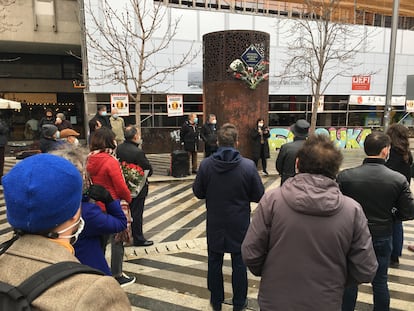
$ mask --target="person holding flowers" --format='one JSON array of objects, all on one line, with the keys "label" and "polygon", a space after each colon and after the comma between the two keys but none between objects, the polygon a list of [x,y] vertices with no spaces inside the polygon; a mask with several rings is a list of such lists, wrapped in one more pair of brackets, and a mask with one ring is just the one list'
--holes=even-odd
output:
[{"label": "person holding flowers", "polygon": [[134,126],[128,126],[125,130],[125,141],[117,147],[117,157],[121,163],[121,167],[127,184],[132,196],[132,200],[130,204],[131,215],[133,220],[131,225],[133,241],[133,246],[152,246],[154,241],[146,240],[143,234],[143,214],[146,196],[148,195],[148,183],[147,176],[151,176],[153,171],[151,165],[144,152],[139,145],[141,141],[138,129]]},{"label": "person holding flowers", "polygon": [[[116,146],[115,135],[109,127],[101,127],[91,136],[90,147],[90,152],[87,158],[86,164],[86,168],[91,183],[103,186],[108,191],[114,200],[124,200],[131,203],[131,194],[125,181],[118,161],[115,155],[115,150]],[[112,274],[122,287],[131,284],[135,282],[135,277],[130,277],[122,272],[124,251],[123,241],[116,240],[112,233],[110,237],[106,236],[103,240],[102,247],[105,252],[108,237],[111,241],[111,270]],[[105,212],[105,203],[97,201],[97,205]]]}]

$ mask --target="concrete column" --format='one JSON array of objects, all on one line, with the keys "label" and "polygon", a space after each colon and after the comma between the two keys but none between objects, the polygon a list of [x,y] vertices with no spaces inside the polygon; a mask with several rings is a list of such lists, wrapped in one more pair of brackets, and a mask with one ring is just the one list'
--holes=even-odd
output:
[{"label": "concrete column", "polygon": [[[268,124],[268,91],[269,87],[268,80],[264,80],[257,84],[256,89],[251,89],[248,83],[234,76],[234,71],[229,68],[230,64],[235,60],[244,58],[248,62],[258,54],[262,56],[264,61],[269,62],[269,49],[270,35],[263,32],[253,31],[233,30],[210,33],[203,36],[203,69],[204,111],[205,121],[210,113],[216,114],[219,126],[228,122],[235,124],[239,131],[239,149],[242,155],[246,157],[251,157],[251,147],[250,130],[255,126],[257,118],[264,118],[266,124]],[[268,73],[268,64],[262,73]],[[252,46],[254,47],[251,55],[248,55]],[[244,63],[245,68],[249,67]],[[241,56],[246,53],[245,57]]]}]

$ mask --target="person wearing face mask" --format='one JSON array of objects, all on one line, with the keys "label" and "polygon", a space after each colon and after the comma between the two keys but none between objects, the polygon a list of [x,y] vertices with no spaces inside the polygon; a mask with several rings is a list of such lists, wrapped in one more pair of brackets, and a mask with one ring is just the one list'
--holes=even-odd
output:
[{"label": "person wearing face mask", "polygon": [[115,134],[115,140],[116,140],[118,145],[119,145],[124,142],[125,138],[124,135],[125,125],[124,120],[121,116],[120,118],[118,110],[115,106],[111,111],[111,117],[109,118],[112,130]]},{"label": "person wearing face mask", "polygon": [[198,123],[198,119],[197,115],[193,113],[188,116],[188,120],[185,121],[181,128],[180,135],[180,139],[184,150],[188,152],[189,158],[191,158],[191,165],[193,174],[197,174],[197,166],[198,168],[197,156],[199,137]]},{"label": "person wearing face mask", "polygon": [[209,157],[212,153],[216,152],[218,148],[217,139],[217,130],[218,130],[216,117],[214,114],[210,114],[208,118],[208,120],[201,129],[200,132],[200,136],[203,141],[204,141],[205,145],[205,157]]},{"label": "person wearing face mask", "polygon": [[[28,158],[15,165],[8,174],[3,177],[2,181],[7,209],[7,219],[14,230],[14,236],[6,241],[0,241],[0,267],[8,267],[0,270],[0,281],[16,286],[40,270],[53,264],[66,261],[79,262],[74,255],[74,249],[72,245],[82,231],[83,221],[81,217],[82,177],[78,170],[73,164],[59,156],[48,154],[39,154]],[[31,304],[32,309],[42,310],[130,310],[130,304],[126,295],[117,282],[111,277],[92,274],[78,273],[54,284],[34,300]],[[54,174],[44,174],[51,170]]]},{"label": "person wearing face mask", "polygon": [[[43,125],[47,124],[51,124],[54,125],[56,120],[55,119],[54,115],[53,117],[53,113],[52,109],[48,108],[45,111],[45,115],[41,118],[38,125],[39,129],[42,129]],[[40,133],[41,135],[43,134],[41,133]]]},{"label": "person wearing face mask", "polygon": [[259,159],[261,159],[263,174],[267,176],[268,175],[267,168],[267,159],[270,158],[268,139],[270,136],[270,131],[268,127],[264,123],[264,119],[261,118],[257,120],[255,128],[253,128],[251,132],[252,146],[252,158],[255,163],[257,168]]},{"label": "person wearing face mask", "polygon": [[[390,302],[390,296],[388,288],[388,270],[392,248],[392,240],[394,216],[392,209],[396,209],[395,215],[402,221],[414,218],[414,202],[408,181],[405,176],[385,166],[386,160],[389,156],[391,145],[391,140],[389,136],[381,132],[373,132],[364,139],[364,150],[367,156],[364,160],[362,165],[354,168],[344,170],[338,174],[337,179],[341,192],[360,203],[367,219],[370,232],[372,236],[372,240],[378,263],[378,267],[375,278],[372,282],[374,310],[389,310]],[[351,284],[344,292],[342,311],[354,310],[358,291],[357,284]]]},{"label": "person wearing face mask", "polygon": [[56,116],[55,124],[59,131],[61,131],[65,129],[72,129],[73,127],[70,121],[66,119],[66,117],[64,113],[57,113]]},{"label": "person wearing face mask", "polygon": [[[131,194],[123,176],[119,162],[116,156],[116,147],[115,134],[106,126],[96,130],[90,141],[90,152],[87,157],[86,164],[86,168],[91,184],[95,184],[103,186],[108,191],[114,200],[124,200],[131,204]],[[123,242],[114,240],[114,235],[102,236],[102,247],[105,252],[107,240],[111,240],[111,273],[121,286],[125,286],[135,282],[135,277],[129,277],[122,271],[124,250]],[[106,211],[105,202],[96,201],[103,211]]]},{"label": "person wearing face mask", "polygon": [[108,116],[107,109],[106,105],[98,105],[97,110],[97,112],[93,118],[99,121],[102,127],[106,127],[110,129],[111,129],[111,123]]},{"label": "person wearing face mask", "polygon": [[[127,225],[127,220],[120,203],[120,200],[114,200],[105,188],[97,184],[89,185],[89,189],[85,183],[81,206],[81,215],[85,222],[85,228],[79,236],[78,240],[74,243],[75,255],[81,263],[101,271],[107,275],[112,275],[103,251],[101,245],[101,238],[102,234],[111,234],[120,232],[126,229]],[[52,154],[60,156],[66,159],[76,166],[83,177],[84,175],[84,153],[82,149],[69,147],[52,152]],[[97,200],[105,204],[106,213],[102,212],[101,208],[95,203]]]},{"label": "person wearing face mask", "polygon": [[60,132],[60,138],[64,140],[69,144],[76,147],[79,146],[79,141],[77,137],[81,134],[72,129],[65,129]]}]

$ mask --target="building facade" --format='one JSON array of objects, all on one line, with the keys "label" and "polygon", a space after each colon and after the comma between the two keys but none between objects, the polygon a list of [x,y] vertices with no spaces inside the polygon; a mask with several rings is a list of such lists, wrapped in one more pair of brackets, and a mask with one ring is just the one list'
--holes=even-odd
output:
[{"label": "building facade", "polygon": [[78,4],[76,0],[55,0],[45,1],[35,0],[31,1],[12,0],[4,1],[0,5],[0,11],[5,17],[0,24],[0,97],[18,101],[22,103],[22,108],[18,111],[8,109],[0,110],[2,117],[8,121],[11,129],[11,140],[32,139],[26,130],[28,120],[32,119],[39,120],[44,114],[45,109],[50,108],[56,113],[63,112],[72,123],[74,127],[84,135],[83,89],[74,87],[76,80],[82,80],[81,47]]},{"label": "building facade", "polygon": [[[200,52],[193,62],[170,75],[164,82],[143,93],[141,100],[141,124],[147,152],[167,152],[176,147],[174,134],[189,113],[198,113],[203,123],[202,54],[202,36],[207,33],[226,30],[255,30],[270,33],[269,82],[269,126],[286,128],[299,118],[311,118],[312,98],[309,84],[299,79],[281,81],[278,77],[287,47],[286,29],[293,26],[292,19],[306,18],[306,9],[301,1],[277,1],[163,0],[162,4],[167,12],[168,20],[181,19],[177,33],[168,49],[155,55],[152,61],[161,67],[191,48]],[[13,30],[0,32],[0,59],[17,60],[2,62],[0,69],[0,96],[21,101],[23,105],[21,112],[7,112],[15,129],[13,139],[24,139],[21,128],[30,117],[39,118],[46,107],[52,107],[56,111],[64,111],[77,125],[85,138],[84,123],[95,114],[97,104],[110,105],[111,94],[126,93],[123,85],[99,83],[104,73],[88,62],[88,78],[84,104],[81,62],[74,55],[81,55],[81,39],[78,2],[69,0],[34,1],[16,1],[8,10]],[[370,36],[363,51],[359,54],[353,76],[336,78],[324,93],[323,109],[318,115],[318,128],[372,128],[381,126],[384,110],[392,9],[392,2],[379,5],[374,1],[342,1],[336,18],[345,19],[363,34],[369,30]],[[393,93],[394,97],[392,115],[394,122],[404,118],[407,125],[413,125],[410,117],[406,117],[405,100],[407,75],[414,75],[414,10],[412,2],[401,0],[398,36],[397,41]],[[183,95],[184,117],[168,117],[166,99],[166,94],[178,94]],[[135,123],[135,104],[130,101],[130,115],[125,117],[126,123]],[[357,87],[359,75],[369,80],[369,86]],[[121,9],[125,8],[125,1],[109,1],[112,5]],[[99,9],[103,0],[94,0],[90,2]],[[91,18],[86,15],[86,29],[91,28]],[[94,50],[87,50],[88,57],[92,57]],[[159,1],[145,1],[156,6]]]}]

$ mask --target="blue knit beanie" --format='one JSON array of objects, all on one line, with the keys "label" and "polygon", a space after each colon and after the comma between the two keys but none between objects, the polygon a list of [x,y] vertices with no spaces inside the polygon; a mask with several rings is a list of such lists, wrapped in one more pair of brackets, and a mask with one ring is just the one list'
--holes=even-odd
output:
[{"label": "blue knit beanie", "polygon": [[13,228],[22,230],[29,233],[38,233],[50,229],[52,229],[73,217],[80,207],[82,192],[82,178],[77,168],[67,160],[59,156],[48,154],[39,154],[27,158],[22,161],[13,167],[2,179],[8,221]]}]

